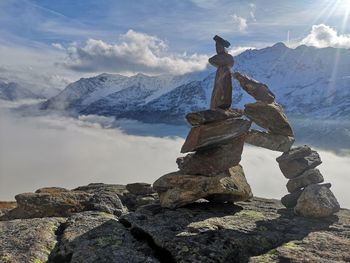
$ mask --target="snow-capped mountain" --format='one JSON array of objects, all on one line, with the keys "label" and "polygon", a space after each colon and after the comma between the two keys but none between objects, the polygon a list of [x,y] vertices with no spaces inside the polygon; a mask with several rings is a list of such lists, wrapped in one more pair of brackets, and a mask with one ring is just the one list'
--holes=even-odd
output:
[{"label": "snow-capped mountain", "polygon": [[[318,48],[303,46],[292,49],[281,43],[277,43],[273,46],[258,50],[248,50],[235,57],[234,71],[239,71],[267,84],[276,96],[278,102],[283,105],[287,113],[294,116],[324,119],[328,118],[347,119],[350,115],[350,49]],[[82,79],[69,85],[58,95],[50,99],[42,105],[43,109],[69,110],[81,114],[94,114],[137,119],[142,121],[161,122],[182,122],[186,113],[191,111],[204,109],[208,107],[215,76],[215,68],[211,67],[206,71],[178,76],[167,75],[159,76],[148,76],[141,74],[130,77],[114,74],[102,74],[92,78]],[[242,107],[246,103],[254,100],[242,91],[237,81],[233,81],[234,91],[234,107]]]},{"label": "snow-capped mountain", "polygon": [[12,101],[26,99],[42,99],[43,97],[39,95],[35,94],[30,90],[23,87],[19,84],[14,82],[7,82],[0,80],[0,99]]}]

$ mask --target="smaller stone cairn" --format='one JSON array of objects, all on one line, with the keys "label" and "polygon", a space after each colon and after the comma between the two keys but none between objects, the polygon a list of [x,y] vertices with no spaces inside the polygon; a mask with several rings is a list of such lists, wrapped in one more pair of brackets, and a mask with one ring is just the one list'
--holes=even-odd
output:
[{"label": "smaller stone cairn", "polygon": [[[330,184],[320,184],[325,180],[316,167],[322,163],[318,154],[307,145],[291,148],[295,140],[293,131],[283,110],[282,106],[275,101],[275,95],[269,90],[268,86],[238,72],[233,73],[233,77],[237,79],[243,89],[257,101],[257,102],[246,104],[244,110],[230,108],[232,101],[232,76],[230,69],[234,63],[233,57],[226,52],[225,48],[229,47],[230,43],[218,36],[214,36],[217,54],[209,59],[209,63],[217,68],[213,91],[209,110],[189,113],[186,117],[187,121],[193,126],[188,135],[180,153],[190,153],[177,159],[179,171],[162,176],[153,184],[154,190],[158,192],[161,206],[170,208],[174,208],[188,204],[202,198],[212,201],[226,202],[245,201],[253,196],[249,185],[246,180],[242,167],[239,163],[245,142],[249,144],[284,153],[276,159],[283,174],[289,180],[287,184],[288,194],[282,198],[282,204],[288,208],[293,208],[296,214],[307,217],[327,217],[340,210],[339,204],[330,189]],[[250,129],[252,122],[266,130],[263,131]]]},{"label": "smaller stone cairn", "polygon": [[251,124],[249,120],[242,118],[243,111],[235,109],[230,109],[232,101],[232,78],[230,69],[234,63],[233,57],[226,52],[225,48],[229,47],[230,43],[218,36],[214,36],[217,54],[209,59],[209,63],[217,68],[210,109],[204,111],[189,113],[186,117],[187,121],[193,126],[189,133],[185,142],[181,149],[181,153],[190,153],[185,156],[177,159],[179,171],[165,175],[158,179],[153,185],[154,189],[158,192],[161,205],[165,207],[173,208],[191,203],[202,198],[212,201],[224,202],[245,201],[252,197],[252,193],[249,185],[246,180],[242,166],[239,165],[243,148],[244,142]]}]

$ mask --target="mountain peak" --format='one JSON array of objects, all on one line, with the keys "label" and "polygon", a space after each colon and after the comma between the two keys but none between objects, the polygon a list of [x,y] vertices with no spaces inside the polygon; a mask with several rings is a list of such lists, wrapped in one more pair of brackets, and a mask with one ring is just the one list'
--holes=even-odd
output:
[{"label": "mountain peak", "polygon": [[288,47],[282,42],[278,42],[271,47],[273,48],[283,49],[287,48],[288,50]]}]

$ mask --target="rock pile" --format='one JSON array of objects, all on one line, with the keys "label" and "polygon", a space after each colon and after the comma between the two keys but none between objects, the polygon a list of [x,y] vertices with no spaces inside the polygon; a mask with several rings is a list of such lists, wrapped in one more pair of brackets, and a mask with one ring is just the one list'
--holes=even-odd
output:
[{"label": "rock pile", "polygon": [[[229,202],[247,200],[252,196],[251,190],[245,178],[242,166],[239,165],[243,148],[244,142],[275,151],[283,152],[282,156],[278,157],[277,161],[284,176],[289,179],[287,186],[288,194],[282,198],[282,203],[289,208],[294,208],[295,213],[308,217],[327,217],[339,210],[339,204],[330,189],[330,184],[318,185],[324,180],[319,170],[315,169],[321,162],[318,153],[306,146],[291,148],[295,140],[293,131],[283,110],[282,106],[275,101],[275,96],[266,85],[255,80],[246,75],[236,72],[233,75],[243,89],[257,101],[257,102],[246,104],[244,110],[230,108],[232,101],[232,82],[230,70],[234,63],[233,57],[226,52],[225,48],[229,47],[230,43],[218,36],[214,36],[217,54],[209,59],[209,63],[217,68],[214,86],[209,110],[190,113],[185,117],[192,126],[180,153],[191,153],[177,159],[179,171],[165,175],[157,180],[154,184],[154,189],[158,192],[161,205],[165,207],[175,208],[195,201],[201,198],[209,200],[225,201]],[[249,129],[252,123],[260,127],[264,130]]]},{"label": "rock pile", "polygon": [[176,160],[180,171],[164,175],[155,182],[153,186],[158,193],[161,205],[165,207],[173,208],[191,203],[202,198],[213,201],[226,202],[243,201],[252,197],[251,189],[245,178],[242,166],[239,165],[243,148],[244,142],[251,124],[249,120],[242,118],[243,111],[230,108],[232,101],[232,79],[230,69],[234,64],[233,57],[226,52],[225,48],[229,47],[230,43],[216,35],[215,37],[217,54],[209,59],[209,62],[217,68],[215,83],[212,95],[210,109],[204,111],[189,113],[186,117],[189,123],[193,126],[189,133],[185,142],[181,149],[181,153],[190,153]]},{"label": "rock pile", "polygon": [[334,213],[339,211],[340,207],[335,197],[329,188],[332,187],[330,183],[320,185],[324,180],[323,176],[316,167],[322,163],[322,162],[318,153],[306,145],[300,147],[294,148],[278,157],[277,161],[284,176],[289,179],[287,186],[288,194],[281,199],[282,204],[289,208],[294,208],[295,213],[308,217],[327,217]]}]

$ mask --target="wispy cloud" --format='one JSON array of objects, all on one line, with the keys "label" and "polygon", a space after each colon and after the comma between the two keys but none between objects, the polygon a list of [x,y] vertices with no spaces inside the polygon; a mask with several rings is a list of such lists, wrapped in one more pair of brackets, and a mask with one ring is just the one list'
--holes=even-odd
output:
[{"label": "wispy cloud", "polygon": [[130,73],[141,72],[151,74],[166,73],[181,74],[206,69],[208,56],[195,54],[189,55],[172,53],[168,51],[168,46],[166,42],[154,36],[132,30],[130,30],[126,33],[119,36],[118,43],[114,44],[107,43],[101,40],[90,39],[86,41],[85,45],[81,46],[77,44],[71,46],[66,49],[68,55],[64,65],[68,68],[79,71],[92,72],[99,72],[103,71],[125,73]]},{"label": "wispy cloud", "polygon": [[242,32],[246,31],[246,30],[248,26],[247,21],[248,20],[240,16],[237,15],[237,14],[233,14],[235,15],[232,15],[232,17],[234,25],[238,30],[238,31]]}]

